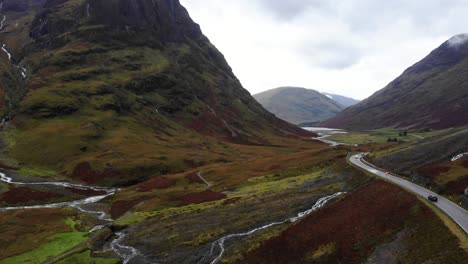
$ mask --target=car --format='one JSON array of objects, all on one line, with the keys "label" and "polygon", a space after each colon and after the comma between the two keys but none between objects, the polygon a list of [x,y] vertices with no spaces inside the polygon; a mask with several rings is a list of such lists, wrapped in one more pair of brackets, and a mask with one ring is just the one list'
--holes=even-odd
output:
[{"label": "car", "polygon": [[433,202],[437,202],[438,200],[438,198],[436,196],[430,195],[428,196],[428,200],[429,200]]}]

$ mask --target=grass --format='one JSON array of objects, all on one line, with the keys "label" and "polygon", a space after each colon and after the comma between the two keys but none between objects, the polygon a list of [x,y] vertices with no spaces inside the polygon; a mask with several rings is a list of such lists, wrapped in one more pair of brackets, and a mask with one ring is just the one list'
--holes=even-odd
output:
[{"label": "grass", "polygon": [[65,220],[69,218],[75,219],[76,211],[71,209],[38,209],[36,210],[27,210],[0,212],[0,242],[2,245],[2,250],[0,250],[0,259],[3,259],[33,251],[45,243],[57,233],[69,234],[75,231],[65,222],[71,223]]},{"label": "grass", "polygon": [[47,239],[49,241],[29,252],[25,253],[12,257],[0,261],[0,264],[6,264],[29,263],[41,263],[50,258],[59,255],[72,248],[86,241],[88,234],[87,232],[70,232],[66,233],[59,233],[52,236]]},{"label": "grass", "polygon": [[388,138],[396,138],[402,142],[411,142],[416,141],[419,139],[409,136],[400,137],[399,134],[400,130],[389,128],[384,128],[386,129],[381,129],[369,131],[351,131],[346,134],[337,134],[327,138],[334,141],[346,143],[351,144],[358,144],[381,143],[387,143]]},{"label": "grass", "polygon": [[36,168],[21,167],[17,172],[22,175],[25,176],[36,177],[53,178],[58,175],[57,172],[50,170],[44,170]]},{"label": "grass", "polygon": [[321,172],[318,171],[311,174],[300,175],[281,179],[274,175],[263,176],[259,177],[255,177],[248,180],[249,184],[240,188],[233,192],[235,195],[242,194],[246,194],[253,195],[271,191],[279,191],[290,188],[296,187],[301,185],[308,181],[315,179],[319,177]]},{"label": "grass", "polygon": [[461,130],[449,128],[451,129],[436,130],[425,132],[409,131],[407,136],[399,136],[400,130],[392,128],[383,128],[381,129],[365,131],[350,131],[346,134],[337,134],[330,137],[328,139],[340,142],[351,144],[364,144],[375,143],[379,144],[386,143],[389,138],[397,138],[400,143],[416,143],[422,140],[422,139],[414,136],[419,136],[425,138],[427,138],[445,134]]},{"label": "grass", "polygon": [[448,229],[449,229],[452,234],[458,238],[460,247],[467,252],[468,252],[468,237],[466,233],[450,218],[443,212],[435,206],[430,202],[423,198],[418,196],[418,199],[431,209],[443,222]]}]

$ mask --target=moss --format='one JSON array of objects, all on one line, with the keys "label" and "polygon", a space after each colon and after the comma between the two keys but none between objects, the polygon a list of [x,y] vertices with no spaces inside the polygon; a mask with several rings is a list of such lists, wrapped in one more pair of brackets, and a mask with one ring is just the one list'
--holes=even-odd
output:
[{"label": "moss", "polygon": [[75,220],[72,218],[70,217],[65,219],[65,224],[69,226],[72,230],[76,230],[76,228],[79,223]]}]

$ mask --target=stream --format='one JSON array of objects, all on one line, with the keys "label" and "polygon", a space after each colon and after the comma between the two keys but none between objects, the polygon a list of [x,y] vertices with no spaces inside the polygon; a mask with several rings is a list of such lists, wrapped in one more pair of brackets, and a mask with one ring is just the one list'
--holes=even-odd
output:
[{"label": "stream", "polygon": [[468,151],[467,153],[463,153],[453,157],[451,160],[453,162],[454,162],[461,159],[465,156],[468,156]]},{"label": "stream", "polygon": [[[104,191],[106,194],[99,195],[73,201],[47,204],[27,206],[7,207],[0,207],[0,211],[24,210],[35,209],[42,209],[59,208],[70,207],[82,212],[96,215],[98,219],[109,223],[114,220],[106,213],[107,212],[90,210],[83,208],[83,206],[99,202],[106,198],[115,194],[120,189],[92,186],[88,186],[64,182],[21,182],[15,181],[4,173],[0,173],[0,182],[15,185],[28,185],[57,186],[61,187],[92,191]],[[126,264],[136,256],[141,255],[138,250],[132,247],[124,245],[122,242],[126,237],[125,233],[121,232],[117,232],[116,237],[110,244],[111,249],[119,256],[121,257],[124,264]],[[89,233],[99,230],[107,226],[105,225],[97,225],[90,230]]]},{"label": "stream", "polygon": [[[43,185],[65,187],[83,190],[102,191],[106,192],[106,194],[99,195],[73,201],[47,204],[27,206],[7,207],[0,207],[0,211],[24,210],[33,209],[38,209],[59,208],[70,207],[82,212],[96,215],[99,220],[109,222],[113,221],[107,213],[103,211],[96,211],[83,208],[83,206],[99,202],[106,198],[115,194],[120,189],[114,188],[109,188],[93,186],[88,186],[64,182],[21,182],[15,181],[4,173],[0,173],[0,182],[15,185]],[[249,236],[257,232],[271,227],[288,223],[293,223],[301,219],[326,205],[327,202],[343,194],[343,192],[339,192],[332,195],[321,198],[309,209],[299,213],[292,217],[280,222],[273,222],[251,230],[246,232],[227,235],[213,242],[208,256],[214,259],[209,263],[214,264],[219,262],[224,254],[225,250],[224,246],[226,241],[231,239]],[[110,243],[110,247],[122,260],[123,264],[127,264],[133,259],[139,256],[143,257],[141,253],[135,248],[122,244],[128,234],[122,232],[115,232],[116,238]],[[97,225],[88,232],[91,233],[107,226],[105,225]]]},{"label": "stream", "polygon": [[[24,67],[20,65],[12,65],[19,69],[21,75],[23,79],[26,79],[27,75],[27,69]],[[9,61],[12,61],[12,55],[8,50],[5,43],[3,43],[1,47],[2,51],[4,51],[7,55]],[[7,17],[6,15],[3,15],[1,20],[0,23],[0,30],[2,30],[5,28],[5,24]],[[0,12],[4,11],[3,10],[3,2],[1,2],[0,5]]]},{"label": "stream", "polygon": [[[345,193],[343,192],[339,192],[332,195],[320,198],[311,208],[305,211],[299,213],[294,216],[280,222],[273,222],[251,230],[246,232],[240,233],[230,234],[219,239],[212,243],[210,252],[208,256],[213,258],[210,263],[215,264],[219,262],[222,258],[225,252],[225,248],[224,246],[226,241],[232,239],[236,238],[249,236],[259,231],[267,229],[271,227],[288,223],[293,223],[309,215],[313,212],[321,208],[327,204],[331,200]],[[206,259],[204,258],[198,262],[201,263]],[[214,251],[218,251],[217,255]]]}]

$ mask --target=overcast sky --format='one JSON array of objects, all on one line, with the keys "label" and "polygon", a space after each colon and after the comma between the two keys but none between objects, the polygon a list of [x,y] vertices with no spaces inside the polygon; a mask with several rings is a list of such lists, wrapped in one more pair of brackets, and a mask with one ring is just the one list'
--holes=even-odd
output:
[{"label": "overcast sky", "polygon": [[237,76],[245,87],[253,94],[280,86],[297,86],[315,89],[320,91],[341,94],[359,99],[363,99],[385,86],[399,75],[407,68],[421,59],[451,36],[468,31],[468,2],[464,0],[276,0],[180,0],[195,21],[200,24],[204,33],[225,56]]}]

